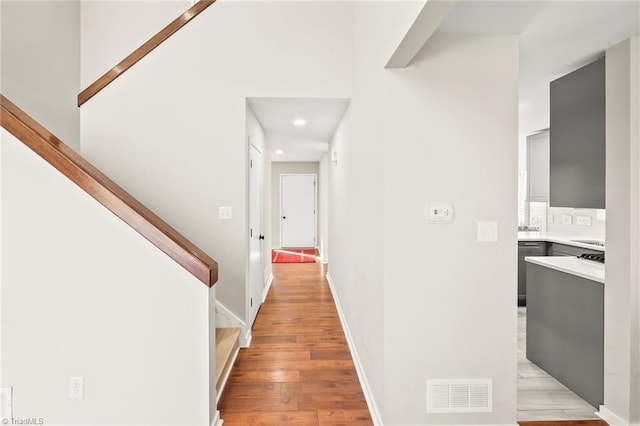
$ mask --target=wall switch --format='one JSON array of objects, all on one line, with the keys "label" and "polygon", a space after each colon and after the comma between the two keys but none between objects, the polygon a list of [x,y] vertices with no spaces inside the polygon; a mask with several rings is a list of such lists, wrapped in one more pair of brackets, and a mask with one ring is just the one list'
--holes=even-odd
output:
[{"label": "wall switch", "polygon": [[453,221],[454,217],[454,210],[452,204],[441,203],[436,204],[428,204],[426,208],[426,217],[428,222],[435,223],[449,223]]},{"label": "wall switch", "polygon": [[604,209],[599,209],[597,210],[596,211],[596,220],[599,221],[606,221],[606,210]]},{"label": "wall switch", "polygon": [[498,223],[494,221],[491,222],[478,222],[477,229],[477,240],[480,242],[498,242]]},{"label": "wall switch", "polygon": [[84,389],[83,377],[69,377],[69,398],[74,399],[83,399],[84,395]]},{"label": "wall switch", "polygon": [[554,216],[553,214],[549,214],[547,218],[547,223],[551,224],[554,223]]},{"label": "wall switch", "polygon": [[589,216],[576,216],[576,224],[582,226],[591,226],[591,217]]},{"label": "wall switch", "polygon": [[572,223],[572,216],[570,215],[563,215],[562,218],[562,224],[569,225],[573,224]]},{"label": "wall switch", "polygon": [[219,207],[219,220],[231,220],[232,218],[232,207]]}]

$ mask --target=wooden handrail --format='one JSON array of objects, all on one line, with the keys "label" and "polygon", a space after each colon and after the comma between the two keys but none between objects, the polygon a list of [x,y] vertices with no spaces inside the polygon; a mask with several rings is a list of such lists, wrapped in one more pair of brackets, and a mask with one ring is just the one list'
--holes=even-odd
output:
[{"label": "wooden handrail", "polygon": [[35,152],[126,223],[208,286],[213,286],[218,279],[218,267],[215,261],[114,182],[107,177],[73,150],[2,95],[0,95],[0,125]]},{"label": "wooden handrail", "polygon": [[78,96],[78,106],[80,106],[91,98],[148,54],[199,14],[217,0],[200,0],[192,6],[185,12],[161,30],[110,70],[81,92]]}]

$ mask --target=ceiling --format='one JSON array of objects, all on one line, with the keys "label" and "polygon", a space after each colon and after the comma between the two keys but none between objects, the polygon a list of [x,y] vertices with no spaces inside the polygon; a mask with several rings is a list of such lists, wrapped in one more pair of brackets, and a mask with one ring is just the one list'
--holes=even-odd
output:
[{"label": "ceiling", "polygon": [[[329,142],[348,105],[349,99],[319,98],[248,98],[249,105],[256,115],[264,130],[271,145],[271,161],[319,161],[323,153],[328,151]],[[304,119],[307,123],[300,128],[292,123],[297,119]]]},{"label": "ceiling", "polygon": [[[629,37],[640,33],[640,0],[614,1],[497,1],[468,0],[458,2],[437,30],[435,34],[456,35],[520,35],[520,135],[526,135],[549,127],[549,82],[590,62],[603,55],[606,49]],[[271,144],[272,161],[319,161],[322,154],[327,151],[329,142],[348,104],[349,99],[271,98],[250,98],[248,101],[263,127]],[[292,122],[297,118],[304,118],[307,123],[305,127],[295,127]]]},{"label": "ceiling", "polygon": [[549,127],[549,82],[599,58],[606,49],[629,37],[640,33],[640,0],[618,1],[480,1],[460,1],[439,27],[435,34],[464,35],[476,35],[507,34],[520,35],[520,133],[525,135]]}]

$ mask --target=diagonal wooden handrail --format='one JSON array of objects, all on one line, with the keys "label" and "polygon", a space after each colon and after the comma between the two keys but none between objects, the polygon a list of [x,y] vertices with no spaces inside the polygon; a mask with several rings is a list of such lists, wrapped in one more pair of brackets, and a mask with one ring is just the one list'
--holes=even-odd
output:
[{"label": "diagonal wooden handrail", "polygon": [[213,4],[216,0],[200,0],[192,6],[185,12],[161,30],[110,70],[81,92],[78,96],[78,105],[79,107],[103,89],[162,43],[208,7]]},{"label": "diagonal wooden handrail", "polygon": [[88,162],[6,98],[0,94],[0,125],[35,152],[126,223],[208,286],[213,286],[218,279],[218,267],[215,261],[132,196]]}]

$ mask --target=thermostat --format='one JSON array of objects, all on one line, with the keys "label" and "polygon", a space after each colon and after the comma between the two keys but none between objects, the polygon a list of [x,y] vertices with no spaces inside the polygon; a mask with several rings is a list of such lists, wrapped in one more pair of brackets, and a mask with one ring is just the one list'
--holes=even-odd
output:
[{"label": "thermostat", "polygon": [[452,204],[442,203],[435,204],[428,204],[426,208],[426,217],[428,222],[435,223],[449,223],[453,221],[454,217],[454,210]]}]

